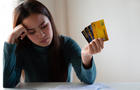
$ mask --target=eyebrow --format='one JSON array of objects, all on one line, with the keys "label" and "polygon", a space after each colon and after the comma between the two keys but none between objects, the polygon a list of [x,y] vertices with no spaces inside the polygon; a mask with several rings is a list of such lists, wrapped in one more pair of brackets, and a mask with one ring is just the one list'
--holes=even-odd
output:
[{"label": "eyebrow", "polygon": [[[36,28],[27,28],[27,26],[26,25],[22,23],[22,25],[28,30],[26,31],[33,30]],[[44,20],[38,27],[41,27],[45,22]]]}]

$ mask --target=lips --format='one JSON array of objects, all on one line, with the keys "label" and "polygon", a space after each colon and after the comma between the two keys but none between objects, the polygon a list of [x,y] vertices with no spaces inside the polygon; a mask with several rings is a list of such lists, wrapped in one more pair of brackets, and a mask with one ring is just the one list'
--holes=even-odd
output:
[{"label": "lips", "polygon": [[39,42],[43,43],[46,43],[48,39],[48,38],[44,39]]}]

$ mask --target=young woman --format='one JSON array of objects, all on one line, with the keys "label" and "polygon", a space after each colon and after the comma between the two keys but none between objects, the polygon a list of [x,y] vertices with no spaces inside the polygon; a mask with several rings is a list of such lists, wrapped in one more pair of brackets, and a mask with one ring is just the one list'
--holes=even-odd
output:
[{"label": "young woman", "polygon": [[14,11],[13,27],[13,31],[9,37],[9,38],[4,44],[4,77],[4,87],[14,87],[19,83],[21,75],[21,72],[24,71],[25,73],[25,82],[70,82],[70,76],[72,65],[79,79],[83,82],[88,84],[92,84],[94,81],[96,77],[96,69],[93,58],[93,55],[100,52],[104,45],[104,43],[102,39],[96,39],[91,42],[87,45],[81,50],[80,48],[75,41],[68,37],[60,35],[57,33],[55,25],[52,16],[47,8],[42,4],[38,1],[34,0],[27,0],[18,6],[17,6]]}]

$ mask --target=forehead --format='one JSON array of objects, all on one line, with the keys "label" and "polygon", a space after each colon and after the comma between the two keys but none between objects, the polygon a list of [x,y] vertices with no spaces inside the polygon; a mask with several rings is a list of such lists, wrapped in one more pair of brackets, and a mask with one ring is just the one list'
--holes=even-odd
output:
[{"label": "forehead", "polygon": [[31,28],[35,27],[39,25],[43,22],[50,22],[47,16],[40,14],[31,14],[31,15],[24,19],[22,23],[26,26],[26,27]]}]

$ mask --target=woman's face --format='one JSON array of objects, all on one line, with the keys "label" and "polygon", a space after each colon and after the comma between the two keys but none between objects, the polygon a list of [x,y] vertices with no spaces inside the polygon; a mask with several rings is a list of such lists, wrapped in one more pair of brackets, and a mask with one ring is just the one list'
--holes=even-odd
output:
[{"label": "woman's face", "polygon": [[27,36],[33,43],[39,46],[45,47],[46,46],[50,45],[53,38],[53,34],[52,27],[50,21],[47,16],[40,14],[31,14],[30,16],[24,19],[22,23],[23,23],[24,27],[26,28],[28,33]]}]

